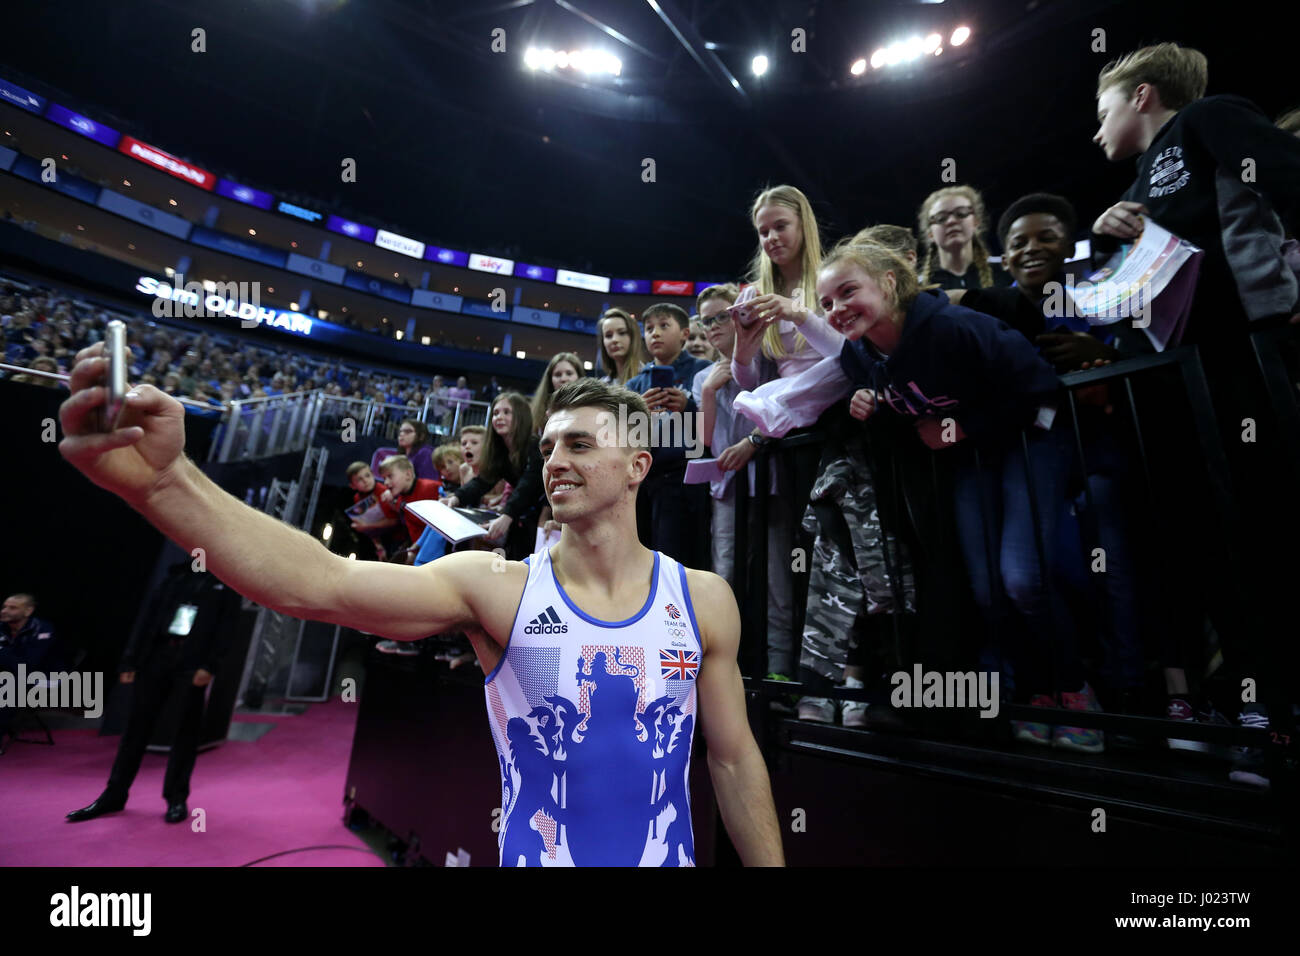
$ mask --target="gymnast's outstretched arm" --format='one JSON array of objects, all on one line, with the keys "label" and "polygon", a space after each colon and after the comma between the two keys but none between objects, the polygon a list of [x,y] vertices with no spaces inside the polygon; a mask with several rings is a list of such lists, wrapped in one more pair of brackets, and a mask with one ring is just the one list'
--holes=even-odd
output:
[{"label": "gymnast's outstretched arm", "polygon": [[96,484],[119,496],[186,551],[202,548],[207,568],[228,585],[259,604],[290,615],[335,623],[396,639],[418,639],[480,616],[479,603],[487,600],[483,583],[503,560],[489,552],[464,552],[421,567],[349,560],[334,554],[313,537],[245,504],[216,485],[184,453],[184,410],[177,400],[148,384],[132,388],[117,427],[111,434],[98,431],[94,411],[105,402],[103,342],[79,352],[70,382],[71,394],[59,409],[64,435],[59,447],[64,458]]}]

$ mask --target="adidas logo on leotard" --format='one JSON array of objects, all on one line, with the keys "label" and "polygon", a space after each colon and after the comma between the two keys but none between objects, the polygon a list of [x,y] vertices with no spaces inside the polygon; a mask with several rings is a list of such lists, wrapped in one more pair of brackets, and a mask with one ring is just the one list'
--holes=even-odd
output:
[{"label": "adidas logo on leotard", "polygon": [[567,624],[562,622],[552,606],[548,606],[545,611],[526,625],[523,633],[530,634],[546,634],[567,633],[568,628]]}]

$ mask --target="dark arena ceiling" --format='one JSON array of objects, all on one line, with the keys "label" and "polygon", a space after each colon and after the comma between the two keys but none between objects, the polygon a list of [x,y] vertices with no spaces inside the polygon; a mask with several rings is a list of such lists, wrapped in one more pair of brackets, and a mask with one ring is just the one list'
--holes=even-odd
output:
[{"label": "dark arena ceiling", "polygon": [[[1300,102],[1292,40],[1275,18],[1284,5],[1216,4],[1213,17],[1182,3],[1039,0],[972,0],[936,3],[819,0],[525,0],[454,3],[425,0],[124,0],[9,0],[4,8],[0,74],[60,92],[59,101],[166,149],[261,188],[331,203],[338,212],[431,242],[607,275],[728,278],[739,275],[755,246],[747,205],[764,184],[793,183],[812,198],[828,241],[874,222],[914,223],[917,202],[941,182],[945,159],[954,161],[957,179],[983,189],[993,218],[1019,194],[1046,189],[1072,198],[1086,224],[1131,181],[1131,163],[1109,164],[1094,144],[1096,75],[1107,61],[1142,44],[1171,39],[1200,48],[1210,59],[1210,92],[1245,94],[1272,116]],[[527,47],[598,48],[622,60],[618,77],[528,70],[523,59]],[[850,63],[895,40],[933,32],[945,37],[943,53],[852,77]],[[962,23],[973,31],[961,48],[945,41]],[[341,182],[342,159],[356,159],[356,183]],[[760,52],[770,59],[767,74],[755,77],[750,62]],[[192,50],[194,29],[205,30],[206,52]],[[643,181],[646,159],[654,159],[654,182]]]}]

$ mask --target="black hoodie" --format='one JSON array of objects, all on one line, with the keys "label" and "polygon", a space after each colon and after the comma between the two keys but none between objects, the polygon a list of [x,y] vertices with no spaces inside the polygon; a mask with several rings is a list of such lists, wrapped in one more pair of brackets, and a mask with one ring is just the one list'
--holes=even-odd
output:
[{"label": "black hoodie", "polygon": [[[1254,104],[1242,97],[1223,95],[1198,99],[1180,110],[1163,125],[1137,163],[1137,179],[1121,199],[1145,204],[1155,223],[1206,251],[1182,344],[1213,342],[1245,332],[1247,321],[1292,314],[1297,303],[1297,279],[1282,257],[1283,222],[1296,231],[1300,226],[1300,139],[1273,126]],[[1116,327],[1123,350],[1149,351],[1144,334],[1119,323]],[[1118,246],[1115,237],[1093,235],[1096,264]]]},{"label": "black hoodie", "polygon": [[884,357],[865,339],[844,343],[840,365],[857,388],[871,388],[881,395],[882,404],[907,417],[954,418],[968,437],[978,443],[1006,444],[1035,419],[1041,407],[1055,405],[1059,382],[1052,368],[1037,354],[1033,345],[1021,334],[995,318],[950,303],[942,293],[921,292],[906,313],[900,341],[891,355]]}]

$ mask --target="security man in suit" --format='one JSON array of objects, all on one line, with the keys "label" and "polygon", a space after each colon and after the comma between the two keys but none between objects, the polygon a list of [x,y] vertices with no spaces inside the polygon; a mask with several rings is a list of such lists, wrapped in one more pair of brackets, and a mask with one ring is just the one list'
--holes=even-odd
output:
[{"label": "security man in suit", "polygon": [[188,818],[187,799],[200,736],[207,688],[224,653],[240,604],[240,597],[209,572],[194,572],[188,559],[172,565],[143,626],[134,633],[125,650],[119,668],[121,684],[135,684],[129,717],[105,791],[89,806],[67,813],[67,821],[78,822],[123,809],[160,714],[176,694],[184,698],[175,705],[181,714],[171,746],[162,793],[167,804],[166,821],[173,824]]}]

